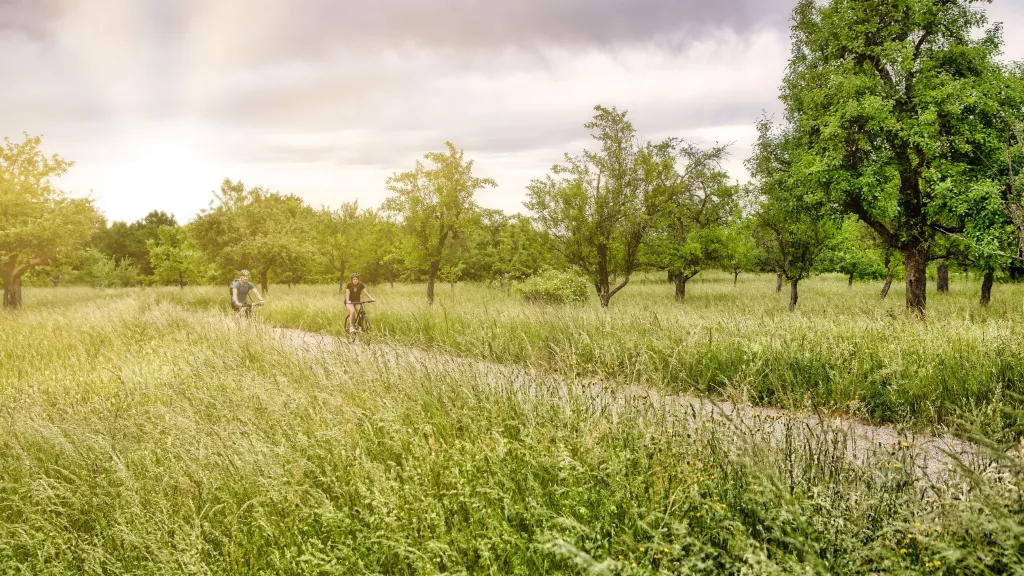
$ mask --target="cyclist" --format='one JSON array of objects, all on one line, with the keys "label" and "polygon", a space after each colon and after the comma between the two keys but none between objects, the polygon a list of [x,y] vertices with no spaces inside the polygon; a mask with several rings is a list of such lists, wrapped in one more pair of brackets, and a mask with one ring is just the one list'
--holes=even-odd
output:
[{"label": "cyclist", "polygon": [[366,289],[365,284],[361,283],[360,278],[358,273],[352,273],[350,277],[350,282],[345,287],[345,301],[349,314],[349,333],[356,332],[358,307],[361,305],[363,292],[369,298],[368,302],[374,302],[375,300]]},{"label": "cyclist", "polygon": [[231,284],[231,301],[232,307],[240,316],[244,315],[249,308],[248,301],[248,295],[250,291],[254,293],[259,300],[257,304],[264,305],[264,299],[255,286],[249,279],[249,274],[248,270],[241,270],[239,278]]}]

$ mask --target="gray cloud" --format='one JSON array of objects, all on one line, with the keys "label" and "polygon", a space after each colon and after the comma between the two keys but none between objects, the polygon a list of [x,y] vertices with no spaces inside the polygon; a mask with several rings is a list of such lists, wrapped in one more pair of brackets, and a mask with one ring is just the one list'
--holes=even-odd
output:
[{"label": "gray cloud", "polygon": [[[114,218],[135,218],[154,208],[173,210],[183,221],[208,202],[209,192],[225,176],[302,195],[315,204],[359,198],[371,204],[384,197],[387,174],[410,168],[417,157],[451,139],[474,159],[481,174],[495,177],[502,188],[485,193],[484,204],[516,210],[528,180],[542,175],[565,152],[576,152],[590,143],[584,126],[596,103],[626,108],[640,133],[651,140],[676,135],[705,143],[734,142],[729,168],[740,179],[753,134],[753,121],[764,111],[779,113],[777,90],[789,54],[787,24],[793,0],[0,0],[0,77],[7,79],[0,97],[0,134],[45,133],[48,147],[80,163],[64,182],[79,194],[95,188],[101,207]],[[1008,58],[1024,58],[1024,44],[1011,33],[1024,24],[1024,4],[997,0],[990,10],[993,20],[1006,22]]]},{"label": "gray cloud", "polygon": [[[727,27],[742,33],[761,25],[784,26],[794,0],[725,0],[713,2],[702,0],[378,0],[257,0],[209,2],[205,0],[132,0],[148,32],[171,41],[186,32],[196,18],[207,18],[211,12],[202,5],[221,4],[214,12],[226,15],[223,24],[245,29],[259,28],[265,33],[259,40],[285,48],[285,52],[308,54],[336,44],[385,46],[405,42],[432,45],[467,47],[490,47],[507,44],[552,43],[564,44],[609,43],[649,40],[653,36],[677,34],[681,29],[697,35],[708,29]],[[0,30],[11,29],[39,35],[47,29],[48,20],[59,18],[68,6],[56,0],[4,0],[0,6]],[[276,16],[270,26],[254,25],[262,13]]]}]

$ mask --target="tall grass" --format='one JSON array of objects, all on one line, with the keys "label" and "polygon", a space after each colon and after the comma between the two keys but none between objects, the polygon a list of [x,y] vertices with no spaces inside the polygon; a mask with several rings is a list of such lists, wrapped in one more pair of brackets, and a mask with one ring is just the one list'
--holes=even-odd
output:
[{"label": "tall grass", "polygon": [[[684,304],[675,303],[670,285],[653,279],[632,283],[613,300],[609,310],[601,310],[595,301],[583,306],[528,305],[491,287],[459,284],[454,293],[440,289],[436,306],[426,306],[421,285],[371,288],[381,302],[369,307],[378,336],[392,342],[497,362],[533,365],[568,376],[658,387],[663,390],[728,396],[762,405],[805,408],[814,406],[876,422],[975,429],[1010,439],[1020,437],[1022,422],[1010,409],[1021,407],[1024,377],[1024,285],[999,285],[991,307],[977,305],[978,283],[953,282],[951,294],[930,294],[927,320],[923,322],[904,313],[902,288],[894,287],[887,301],[878,302],[876,283],[858,283],[848,289],[845,279],[834,276],[803,281],[801,301],[795,313],[786,312],[787,295],[774,294],[774,277],[743,275],[735,288],[730,275],[710,274],[693,281]],[[278,325],[340,335],[346,311],[332,287],[273,288],[265,318]],[[224,303],[219,292],[169,293],[173,300],[223,309]]]},{"label": "tall grass", "polygon": [[[1008,573],[1022,566],[1021,475],[1010,470],[998,481],[974,475],[924,500],[925,487],[905,472],[909,447],[879,453],[862,466],[852,464],[839,433],[788,426],[782,442],[770,442],[758,428],[742,429],[693,413],[668,412],[639,401],[623,410],[596,410],[586,387],[551,390],[542,378],[532,394],[490,379],[462,363],[390,353],[304,350],[283,342],[259,322],[243,323],[214,308],[215,298],[186,292],[191,307],[179,306],[180,292],[137,291],[87,302],[56,299],[49,305],[0,316],[0,574],[575,574]],[[316,291],[305,291],[286,306],[318,306]],[[381,316],[386,326],[415,307],[408,302]],[[274,301],[289,302],[277,289]]]}]

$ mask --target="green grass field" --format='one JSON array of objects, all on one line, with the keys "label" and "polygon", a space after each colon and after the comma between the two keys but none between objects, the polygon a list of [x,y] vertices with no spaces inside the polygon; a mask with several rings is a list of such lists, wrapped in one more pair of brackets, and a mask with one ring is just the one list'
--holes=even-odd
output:
[{"label": "green grass field", "polygon": [[[879,302],[876,283],[858,283],[849,289],[844,279],[829,277],[805,281],[797,312],[786,311],[787,296],[774,293],[774,277],[746,275],[735,288],[730,275],[710,274],[692,282],[685,304],[675,303],[670,285],[651,278],[629,285],[604,312],[593,302],[586,306],[526,306],[516,298],[483,286],[458,285],[454,294],[441,285],[436,307],[425,306],[422,286],[373,287],[372,291],[381,301],[369,307],[376,331],[392,342],[502,363],[530,365],[572,377],[602,378],[613,382],[742,399],[755,404],[784,407],[817,407],[869,421],[972,430],[1013,439],[1020,435],[1022,422],[1006,409],[1021,407],[1024,377],[1024,285],[997,285],[993,302],[986,310],[977,304],[979,284],[954,280],[950,294],[930,296],[928,320],[924,323],[904,313],[902,287],[895,285],[887,301]],[[274,287],[264,317],[278,325],[340,335],[346,311],[332,287]],[[168,295],[175,302],[213,308],[224,307],[222,292],[214,289]]]},{"label": "green grass field", "polygon": [[[927,323],[904,318],[900,292],[879,304],[874,284],[848,288],[836,278],[808,282],[798,312],[790,315],[767,277],[742,278],[739,288],[713,274],[692,286],[685,305],[674,304],[668,285],[651,282],[628,287],[606,313],[595,307],[529,307],[484,286],[458,286],[429,310],[422,301],[423,286],[375,287],[374,332],[363,344],[399,343],[440,353],[429,358],[361,345],[360,352],[300,350],[274,334],[273,325],[338,333],[342,315],[339,297],[330,287],[273,287],[259,320],[243,323],[228,314],[225,289],[26,289],[24,310],[0,313],[0,574],[1019,574],[1024,561],[1024,466],[1016,455],[1005,458],[998,474],[965,471],[945,486],[929,486],[906,470],[913,447],[888,447],[859,465],[848,459],[840,433],[786,422],[783,442],[769,442],[764,431],[641,403],[616,411],[595,410],[586,385],[564,389],[545,373],[739,397],[782,406],[824,406],[881,421],[984,427],[995,441],[1014,435],[1013,394],[1021,385],[1021,288],[999,286],[990,310],[976,307],[974,286],[932,299]],[[452,355],[534,366],[539,374],[533,393],[498,384],[463,363],[449,361]]]}]

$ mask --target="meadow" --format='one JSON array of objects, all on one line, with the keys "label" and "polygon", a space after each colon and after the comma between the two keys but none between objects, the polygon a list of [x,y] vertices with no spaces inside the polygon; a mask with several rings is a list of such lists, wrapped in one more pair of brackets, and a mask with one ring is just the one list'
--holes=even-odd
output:
[{"label": "meadow", "polygon": [[[648,386],[671,392],[688,392],[783,408],[816,408],[870,422],[895,423],[922,429],[937,427],[1013,440],[1020,436],[1022,421],[1016,416],[1024,386],[1024,285],[998,285],[989,308],[977,304],[980,283],[954,278],[949,294],[930,294],[928,319],[923,322],[905,313],[902,286],[894,286],[887,300],[879,302],[874,282],[857,282],[852,288],[838,275],[803,281],[801,300],[795,313],[787,312],[788,290],[776,295],[773,275],[741,275],[736,287],[730,274],[707,273],[692,282],[685,303],[675,303],[670,286],[652,275],[633,282],[602,311],[595,300],[584,306],[531,306],[495,287],[465,284],[439,286],[436,306],[425,306],[422,285],[373,286],[372,292],[381,302],[369,306],[376,337],[408,346],[501,363],[537,367],[572,378],[599,379],[621,384]],[[337,335],[342,334],[345,311],[335,288],[327,286],[285,288],[273,287],[263,317],[275,325]],[[173,302],[212,309],[224,307],[221,290],[165,291]]]},{"label": "meadow", "polygon": [[[1009,435],[1014,404],[1008,392],[1020,367],[1017,288],[1000,286],[991,308],[978,310],[967,287],[934,301],[925,324],[902,317],[900,293],[878,304],[872,284],[849,288],[832,278],[809,282],[798,313],[789,314],[767,277],[742,278],[739,288],[713,275],[695,284],[685,305],[674,304],[667,285],[638,281],[607,313],[594,307],[526,307],[494,288],[458,285],[427,310],[420,286],[373,287],[375,332],[354,345],[311,351],[280,337],[276,325],[327,333],[340,331],[339,295],[329,287],[272,287],[267,306],[254,321],[239,321],[227,311],[223,289],[28,289],[25,309],[0,315],[0,574],[966,574],[1019,573],[1024,562],[1024,466],[1017,455],[1000,456],[997,442]],[[783,441],[769,441],[763,429],[711,417],[699,410],[671,411],[639,399],[616,411],[595,407],[589,379],[612,385],[643,385],[737,396],[780,405],[823,405],[850,411],[846,397],[871,405],[863,390],[891,387],[863,417],[945,425],[960,417],[992,427],[994,467],[984,471],[962,470],[943,485],[931,485],[909,471],[914,446],[883,447],[861,464],[848,457],[841,431],[784,421]],[[534,367],[537,375],[530,392],[511,386],[455,360],[456,356]]]}]

